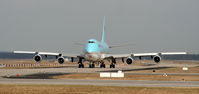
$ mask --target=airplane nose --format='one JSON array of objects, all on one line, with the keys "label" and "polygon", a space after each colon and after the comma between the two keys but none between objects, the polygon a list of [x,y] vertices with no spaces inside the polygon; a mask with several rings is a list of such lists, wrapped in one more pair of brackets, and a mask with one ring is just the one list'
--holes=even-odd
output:
[{"label": "airplane nose", "polygon": [[93,50],[89,48],[88,49],[87,47],[86,52],[90,53],[94,51]]},{"label": "airplane nose", "polygon": [[94,45],[87,45],[87,48],[86,46],[85,50],[87,53],[92,53],[97,51],[97,47]]}]

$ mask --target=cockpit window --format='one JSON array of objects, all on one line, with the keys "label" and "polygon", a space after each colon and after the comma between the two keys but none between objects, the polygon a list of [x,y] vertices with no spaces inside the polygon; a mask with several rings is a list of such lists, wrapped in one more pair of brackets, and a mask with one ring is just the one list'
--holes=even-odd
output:
[{"label": "cockpit window", "polygon": [[96,43],[93,41],[88,41],[88,43]]}]

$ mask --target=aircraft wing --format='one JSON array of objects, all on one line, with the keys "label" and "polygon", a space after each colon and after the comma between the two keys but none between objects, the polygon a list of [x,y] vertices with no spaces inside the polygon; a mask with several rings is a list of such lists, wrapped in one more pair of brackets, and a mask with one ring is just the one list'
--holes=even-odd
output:
[{"label": "aircraft wing", "polygon": [[133,55],[131,54],[108,54],[104,57],[107,58],[122,58],[131,57]]},{"label": "aircraft wing", "polygon": [[134,56],[149,56],[162,55],[184,55],[188,53],[186,52],[160,52],[158,53],[135,53],[131,55]]},{"label": "aircraft wing", "polygon": [[132,57],[141,57],[154,56],[159,55],[157,56],[166,55],[184,55],[188,53],[186,52],[161,52],[157,53],[139,53],[125,54],[108,54],[107,53],[106,58],[114,57],[112,58],[119,58]]},{"label": "aircraft wing", "polygon": [[43,55],[56,56],[60,56],[73,57],[77,57],[82,55],[79,54],[64,54],[60,53],[48,52],[43,52],[29,51],[12,51],[15,53],[28,54],[36,54]]},{"label": "aircraft wing", "polygon": [[42,52],[30,51],[14,51],[14,53],[18,53],[27,54],[34,54],[47,55],[56,55],[54,56],[61,54],[59,53],[46,52]]}]

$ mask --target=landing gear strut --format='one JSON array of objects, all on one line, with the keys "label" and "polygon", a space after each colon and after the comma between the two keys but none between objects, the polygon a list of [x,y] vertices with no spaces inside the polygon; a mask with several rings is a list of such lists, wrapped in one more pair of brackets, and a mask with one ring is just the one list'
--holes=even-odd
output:
[{"label": "landing gear strut", "polygon": [[115,68],[116,60],[115,58],[112,58],[112,63],[110,64],[110,68]]},{"label": "landing gear strut", "polygon": [[79,64],[78,68],[84,68],[84,64],[82,62],[82,58],[79,58],[78,64]]}]

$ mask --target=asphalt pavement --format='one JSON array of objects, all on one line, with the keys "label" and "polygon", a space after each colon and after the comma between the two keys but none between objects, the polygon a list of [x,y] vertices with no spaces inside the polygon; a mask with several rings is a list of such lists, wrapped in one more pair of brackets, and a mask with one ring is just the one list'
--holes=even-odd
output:
[{"label": "asphalt pavement", "polygon": [[89,85],[106,86],[128,86],[145,87],[199,87],[199,81],[142,81],[124,80],[90,80],[74,79],[76,80],[71,79],[67,80],[65,79],[6,79],[2,78],[4,79],[0,79],[0,84],[24,84],[41,85]]}]

